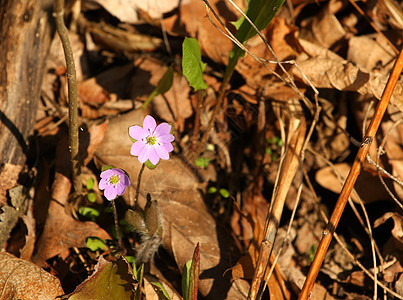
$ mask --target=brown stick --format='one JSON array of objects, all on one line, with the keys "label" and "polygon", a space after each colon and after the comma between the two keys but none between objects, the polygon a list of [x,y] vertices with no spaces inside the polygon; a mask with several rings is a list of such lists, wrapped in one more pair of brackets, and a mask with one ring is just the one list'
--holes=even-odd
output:
[{"label": "brown stick", "polygon": [[359,174],[374,137],[379,127],[390,100],[398,80],[403,68],[403,49],[402,49],[395,64],[380,101],[377,107],[376,112],[367,130],[367,131],[352,167],[341,192],[335,208],[329,221],[326,229],[323,233],[323,236],[314,259],[300,295],[299,300],[306,300],[310,295],[326,253],[343,212],[346,204]]},{"label": "brown stick", "polygon": [[72,172],[74,192],[74,196],[78,196],[81,195],[82,186],[81,173],[81,166],[79,158],[79,142],[78,119],[77,85],[76,72],[72,48],[69,39],[67,29],[64,22],[64,0],[55,0],[54,13],[56,28],[61,40],[65,56],[67,72],[69,103],[69,145],[72,167]]}]

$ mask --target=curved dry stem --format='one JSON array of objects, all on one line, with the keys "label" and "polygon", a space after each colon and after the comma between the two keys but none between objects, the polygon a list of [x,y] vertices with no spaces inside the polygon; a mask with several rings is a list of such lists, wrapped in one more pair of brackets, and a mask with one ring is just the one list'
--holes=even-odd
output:
[{"label": "curved dry stem", "polygon": [[76,74],[73,52],[68,36],[68,32],[64,22],[64,0],[55,0],[54,13],[56,28],[61,40],[65,57],[67,69],[68,90],[69,100],[69,147],[72,166],[72,172],[74,192],[74,196],[79,196],[82,192],[81,167],[79,156],[79,142],[78,119],[77,85]]}]

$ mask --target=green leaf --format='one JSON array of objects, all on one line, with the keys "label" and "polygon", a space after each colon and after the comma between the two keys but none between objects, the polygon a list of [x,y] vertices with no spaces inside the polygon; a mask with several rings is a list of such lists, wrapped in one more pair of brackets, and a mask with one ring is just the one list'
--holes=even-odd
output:
[{"label": "green leaf", "polygon": [[136,260],[137,259],[133,256],[126,255],[125,258],[129,263],[134,264]]},{"label": "green leaf", "polygon": [[142,264],[140,268],[137,269],[137,274],[136,272],[135,277],[139,284],[138,285],[137,289],[135,291],[135,298],[136,300],[140,300],[141,298],[141,288],[143,279],[144,269],[144,264]]},{"label": "green leaf", "polygon": [[95,193],[91,192],[89,193],[88,193],[87,197],[89,202],[93,203],[96,202],[96,197]]},{"label": "green leaf", "polygon": [[220,189],[219,192],[222,197],[227,198],[231,195],[230,194],[228,190],[224,189]]},{"label": "green leaf", "polygon": [[102,172],[106,170],[116,168],[114,166],[110,165],[103,165],[101,172],[102,170]]},{"label": "green leaf", "polygon": [[192,260],[189,260],[185,265],[182,274],[182,295],[184,300],[190,300],[189,296],[190,286],[191,269],[192,265]]},{"label": "green leaf", "polygon": [[157,293],[159,295],[159,299],[170,300],[171,300],[170,296],[169,295],[164,287],[161,283],[157,282],[150,282],[154,289]]},{"label": "green leaf", "polygon": [[144,164],[145,164],[145,166],[151,170],[155,169],[157,167],[161,160],[157,163],[157,165],[152,164],[148,159]]},{"label": "green leaf", "polygon": [[105,250],[106,246],[106,242],[103,240],[97,237],[88,237],[86,241],[87,246],[90,250],[94,252],[98,250],[102,250],[101,251]]},{"label": "green leaf", "polygon": [[200,258],[199,243],[197,243],[191,260],[187,262],[184,268],[182,275],[182,291],[184,300],[197,300],[198,286],[200,270]]},{"label": "green leaf", "polygon": [[99,215],[100,214],[99,211],[93,208],[89,207],[80,207],[79,209],[79,213],[83,216],[88,218],[92,220],[92,221],[96,221],[95,220]]},{"label": "green leaf", "polygon": [[200,46],[196,39],[190,38],[185,37],[182,47],[183,54],[182,61],[182,70],[183,74],[187,79],[190,86],[194,88],[195,91],[203,89],[207,89],[207,85],[203,78],[203,73],[207,63],[203,63],[201,59],[201,53]]},{"label": "green leaf", "polygon": [[93,189],[94,185],[94,180],[91,176],[90,178],[88,178],[86,185],[87,190],[89,190]]},{"label": "green leaf", "polygon": [[119,258],[116,262],[108,262],[101,256],[93,274],[87,278],[84,282],[80,284],[72,294],[70,294],[69,300],[92,300],[97,299],[120,300],[133,299],[134,295],[133,290],[134,281],[132,275],[132,270],[129,264],[123,258]]},{"label": "green leaf", "polygon": [[215,187],[209,187],[207,193],[209,194],[213,194],[217,192],[217,188]]},{"label": "green leaf", "polygon": [[[286,0],[249,0],[248,6],[246,10],[246,14],[259,30],[261,30],[265,28],[273,18],[285,1]],[[237,40],[244,45],[249,39],[257,34],[255,30],[248,21],[243,17],[234,24],[238,28],[236,35]],[[226,84],[229,80],[235,68],[240,57],[244,56],[244,51],[234,44],[234,47],[229,56],[229,61],[224,75],[223,84]]]},{"label": "green leaf", "polygon": [[194,162],[197,167],[200,167],[204,169],[208,166],[211,160],[212,159],[200,157],[199,158],[194,161],[196,162]]},{"label": "green leaf", "polygon": [[149,96],[142,106],[143,111],[148,105],[151,101],[152,99],[158,95],[166,93],[171,87],[173,83],[174,74],[173,67],[169,66],[167,70],[163,76],[159,81],[156,88],[153,91]]}]

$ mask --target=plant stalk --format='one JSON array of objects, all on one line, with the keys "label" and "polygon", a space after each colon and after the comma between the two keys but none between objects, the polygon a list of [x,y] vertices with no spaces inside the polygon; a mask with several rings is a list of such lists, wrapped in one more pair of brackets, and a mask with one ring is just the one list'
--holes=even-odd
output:
[{"label": "plant stalk", "polygon": [[68,36],[68,32],[64,22],[64,0],[55,0],[54,13],[56,28],[61,40],[64,52],[67,70],[68,91],[69,109],[69,145],[70,157],[72,165],[72,177],[74,192],[74,196],[78,197],[82,192],[81,167],[79,157],[79,141],[78,118],[77,86],[76,73],[72,48]]},{"label": "plant stalk", "polygon": [[368,153],[370,147],[377,131],[380,125],[385,112],[389,103],[398,80],[403,68],[403,49],[402,49],[397,59],[380,101],[377,106],[375,114],[368,128],[347,178],[341,192],[331,217],[324,232],[313,262],[311,266],[299,298],[299,300],[305,300],[309,298],[311,294],[318,274],[331,241],[341,217],[348,199],[350,195]]}]

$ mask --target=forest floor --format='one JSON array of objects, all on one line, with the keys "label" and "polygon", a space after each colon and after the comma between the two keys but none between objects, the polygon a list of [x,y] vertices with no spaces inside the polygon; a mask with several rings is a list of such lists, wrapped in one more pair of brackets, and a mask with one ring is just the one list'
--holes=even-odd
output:
[{"label": "forest floor", "polygon": [[[73,200],[68,197],[72,188],[68,142],[68,99],[65,60],[59,37],[55,35],[48,58],[27,166],[35,172],[28,208],[3,248],[20,259],[14,262],[28,265],[19,274],[27,283],[35,281],[34,263],[53,275],[42,287],[54,291],[52,295],[71,294],[70,299],[96,299],[110,282],[133,285],[114,299],[132,299],[134,287],[140,291],[144,299],[158,299],[154,282],[160,282],[172,299],[182,299],[181,275],[186,262],[190,260],[198,243],[201,267],[199,294],[200,299],[246,299],[264,234],[267,218],[274,201],[280,201],[279,191],[285,192],[272,257],[278,259],[262,299],[294,299],[298,297],[326,225],[371,119],[403,42],[403,5],[396,0],[368,1],[286,1],[274,19],[262,33],[271,49],[256,34],[245,46],[256,57],[246,54],[237,65],[216,114],[214,110],[233,42],[216,28],[223,28],[201,0],[183,1],[178,9],[176,1],[145,1],[94,1],[66,9],[66,18],[77,71],[83,196]],[[400,80],[363,167],[317,278],[312,299],[386,299],[403,298],[403,81]],[[162,160],[154,170],[146,168],[142,174],[138,204],[135,200],[141,163],[129,153],[133,143],[128,134],[128,127],[142,124],[146,114],[173,125],[175,139],[169,160]],[[98,187],[102,165],[110,165],[124,170],[131,178],[131,185],[123,196],[115,200],[123,245],[118,244],[111,202],[106,200]],[[207,64],[203,74],[207,89],[195,91],[182,74],[182,44],[185,37],[196,38],[201,47],[202,61]],[[242,16],[229,1],[212,1],[210,3],[229,31],[236,32],[233,23]],[[173,71],[172,87],[162,94],[157,92],[144,110],[143,105],[170,67]],[[129,211],[138,205],[143,213],[144,230],[132,229]],[[141,258],[145,263],[143,280],[130,278],[131,261]],[[295,167],[284,156],[294,151]],[[107,268],[114,279],[105,279],[101,271]],[[246,1],[235,1],[244,11]],[[83,289],[90,294],[90,298],[83,297]],[[209,121],[213,118],[213,127],[208,131]],[[124,254],[124,260],[115,253]]]}]

